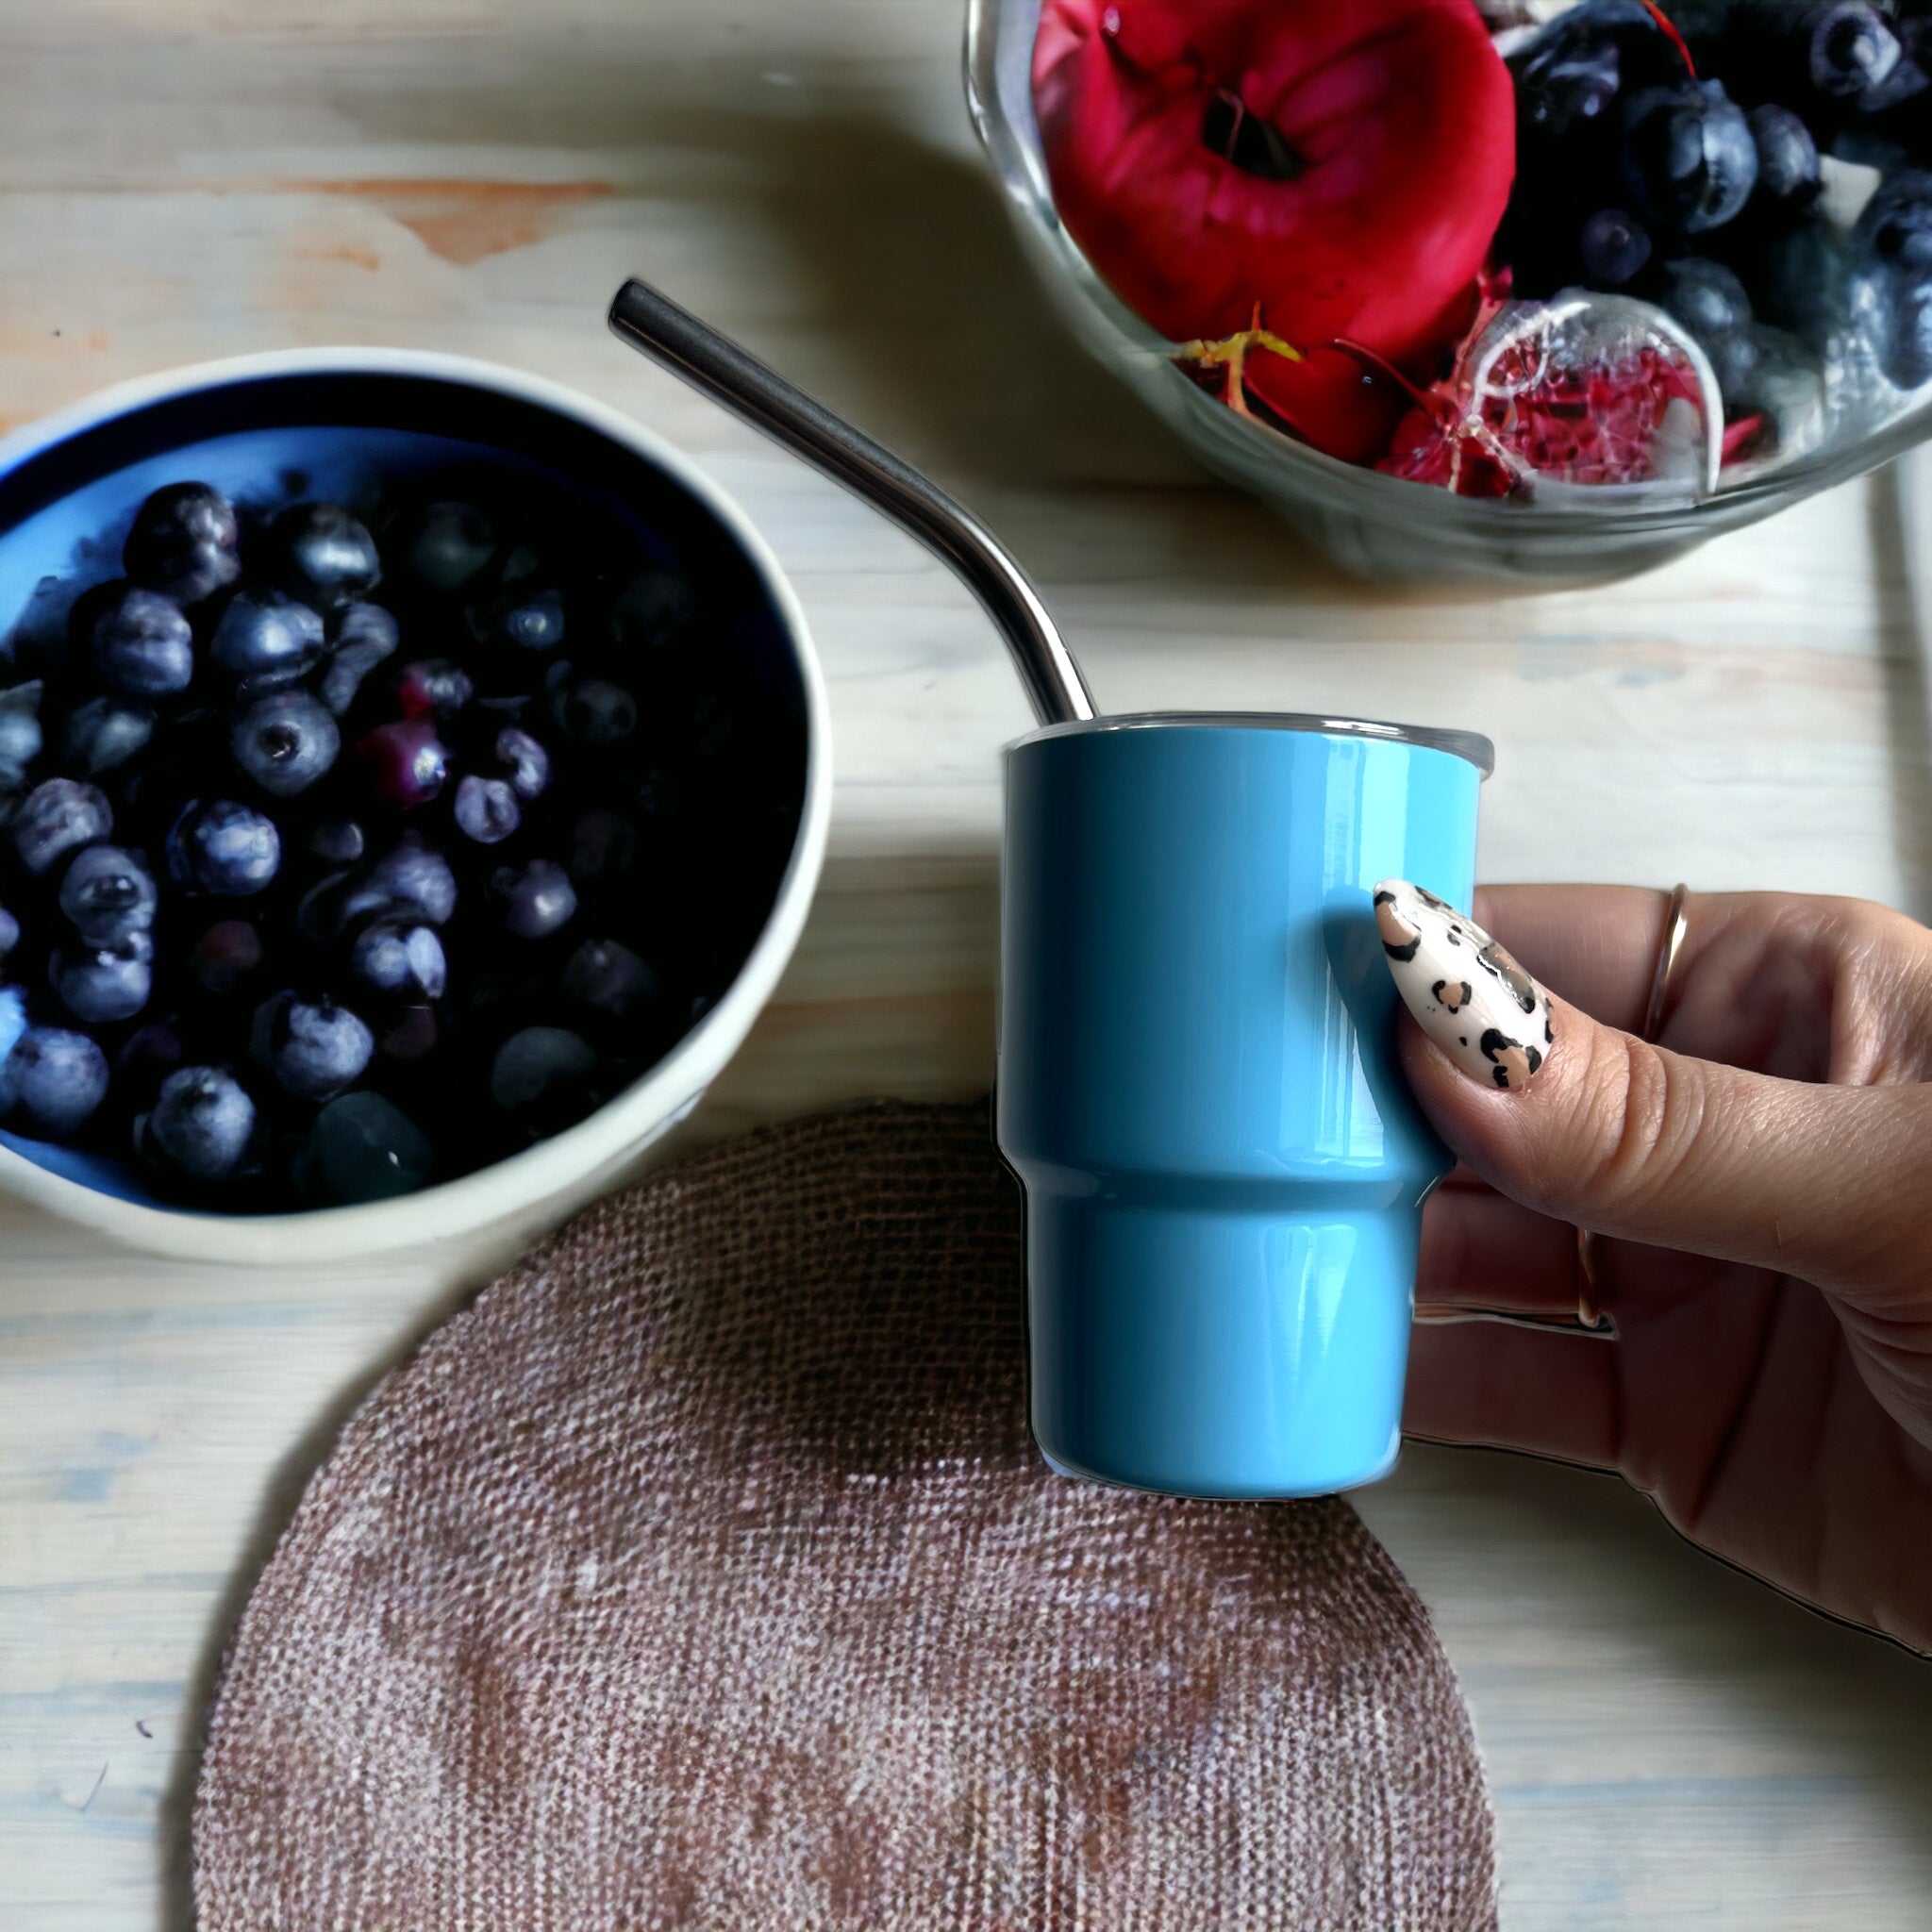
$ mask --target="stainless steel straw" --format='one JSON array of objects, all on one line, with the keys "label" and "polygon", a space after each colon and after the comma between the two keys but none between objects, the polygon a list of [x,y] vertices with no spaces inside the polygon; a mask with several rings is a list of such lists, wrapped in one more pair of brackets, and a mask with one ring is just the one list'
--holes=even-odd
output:
[{"label": "stainless steel straw", "polygon": [[1042,603],[1014,559],[978,520],[910,466],[693,315],[640,280],[632,279],[616,294],[608,318],[613,332],[876,508],[946,562],[972,591],[1003,634],[1036,715],[1043,724],[1091,719],[1096,710],[1077,664]]}]

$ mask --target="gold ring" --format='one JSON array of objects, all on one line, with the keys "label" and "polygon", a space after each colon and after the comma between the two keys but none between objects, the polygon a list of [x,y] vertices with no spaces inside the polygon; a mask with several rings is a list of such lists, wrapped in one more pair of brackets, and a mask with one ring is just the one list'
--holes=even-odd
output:
[{"label": "gold ring", "polygon": [[[1689,888],[1681,881],[1667,895],[1664,921],[1641,1032],[1644,1041],[1654,1043],[1660,1030],[1673,973],[1688,929],[1685,908]],[[1617,1324],[1600,1298],[1596,1262],[1596,1234],[1592,1230],[1577,1227],[1578,1296],[1577,1319],[1580,1328],[1592,1333],[1615,1335]]]},{"label": "gold ring", "polygon": [[1647,1042],[1655,1042],[1660,1030],[1671,977],[1687,931],[1688,922],[1685,913],[1688,887],[1680,881],[1668,895],[1662,936],[1660,940],[1641,1038]]}]

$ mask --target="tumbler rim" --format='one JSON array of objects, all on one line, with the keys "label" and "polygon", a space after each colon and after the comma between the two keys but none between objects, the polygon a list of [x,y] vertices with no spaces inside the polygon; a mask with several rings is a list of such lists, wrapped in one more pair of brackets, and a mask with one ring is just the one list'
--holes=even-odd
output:
[{"label": "tumbler rim", "polygon": [[1288,731],[1399,742],[1447,753],[1474,765],[1485,780],[1493,774],[1495,747],[1487,736],[1463,729],[1290,712],[1164,710],[1107,715],[1043,725],[1012,741],[1005,748],[1008,754],[1040,741],[1097,732],[1163,728],[1202,728]]}]

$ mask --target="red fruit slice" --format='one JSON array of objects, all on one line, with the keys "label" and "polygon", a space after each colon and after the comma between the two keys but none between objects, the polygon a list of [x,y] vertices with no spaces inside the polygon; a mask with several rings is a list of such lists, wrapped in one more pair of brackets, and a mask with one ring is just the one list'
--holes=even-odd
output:
[{"label": "red fruit slice", "polygon": [[1553,486],[1608,486],[1664,482],[1696,494],[1714,489],[1719,450],[1712,445],[1708,370],[1663,315],[1621,298],[1597,296],[1505,306],[1467,344],[1453,376],[1418,394],[1378,469],[1470,496],[1548,497]]},{"label": "red fruit slice", "polygon": [[1304,354],[1258,323],[1250,328],[1220,341],[1184,343],[1177,358],[1186,372],[1240,413],[1284,426],[1320,449],[1352,462],[1369,463],[1388,450],[1395,425],[1411,405],[1409,391],[1401,383],[1339,345],[1323,345]]},{"label": "red fruit slice", "polygon": [[1346,337],[1397,364],[1427,363],[1460,332],[1472,285],[1505,210],[1515,165],[1512,86],[1472,0],[1046,0],[1034,53],[1034,94],[1052,189],[1061,219],[1098,271],[1132,308],[1171,340],[1224,340],[1248,328],[1257,304],[1267,327],[1306,352]]}]

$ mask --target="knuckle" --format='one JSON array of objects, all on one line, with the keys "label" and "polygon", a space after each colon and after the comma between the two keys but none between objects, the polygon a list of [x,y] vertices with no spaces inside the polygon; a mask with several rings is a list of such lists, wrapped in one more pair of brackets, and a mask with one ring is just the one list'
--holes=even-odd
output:
[{"label": "knuckle", "polygon": [[1592,1142],[1580,1174],[1586,1197],[1592,1202],[1612,1203],[1624,1209],[1639,1208],[1668,1190],[1682,1168],[1702,1125],[1705,1108],[1701,1083],[1694,1078],[1694,1064],[1631,1036],[1607,1031],[1598,1036],[1589,1072]]}]

